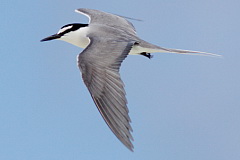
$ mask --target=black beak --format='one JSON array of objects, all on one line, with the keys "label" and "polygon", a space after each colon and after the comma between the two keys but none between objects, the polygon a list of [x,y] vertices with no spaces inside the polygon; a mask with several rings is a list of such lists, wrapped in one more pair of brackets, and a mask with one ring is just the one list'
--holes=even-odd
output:
[{"label": "black beak", "polygon": [[61,36],[57,34],[53,34],[55,35],[52,35],[41,40],[41,42],[46,41],[57,39],[61,37]]}]

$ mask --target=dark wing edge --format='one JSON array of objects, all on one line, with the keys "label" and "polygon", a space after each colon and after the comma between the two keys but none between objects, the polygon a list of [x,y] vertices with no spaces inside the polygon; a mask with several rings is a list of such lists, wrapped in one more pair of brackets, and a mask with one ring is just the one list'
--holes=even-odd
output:
[{"label": "dark wing edge", "polygon": [[78,65],[82,73],[82,77],[84,82],[88,89],[94,102],[106,123],[115,135],[129,150],[133,151],[133,143],[132,145],[133,138],[131,134],[132,130],[130,123],[131,122],[130,118],[128,114],[129,112],[127,106],[126,94],[124,90],[124,85],[120,77],[119,70],[122,62],[127,56],[135,42],[131,42],[111,40],[107,40],[94,38],[90,38],[91,41],[89,45],[78,57]]}]

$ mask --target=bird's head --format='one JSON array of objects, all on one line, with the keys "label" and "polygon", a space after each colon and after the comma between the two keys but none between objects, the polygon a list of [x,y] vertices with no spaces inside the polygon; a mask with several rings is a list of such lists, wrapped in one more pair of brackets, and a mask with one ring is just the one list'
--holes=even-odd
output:
[{"label": "bird's head", "polygon": [[73,24],[68,24],[63,26],[57,33],[45,38],[41,40],[41,42],[46,41],[57,39],[58,40],[62,40],[77,46],[81,47],[80,41],[79,40],[81,35],[84,34],[82,29],[88,26],[88,24],[72,23]]}]

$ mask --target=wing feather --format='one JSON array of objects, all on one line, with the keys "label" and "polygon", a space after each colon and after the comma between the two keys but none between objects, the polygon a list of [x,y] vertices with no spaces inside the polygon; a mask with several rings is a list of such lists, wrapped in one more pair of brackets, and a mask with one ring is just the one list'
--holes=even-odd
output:
[{"label": "wing feather", "polygon": [[135,42],[121,41],[123,40],[118,41],[110,39],[98,38],[90,38],[90,43],[88,47],[78,56],[78,65],[82,73],[82,77],[84,82],[88,89],[97,107],[102,116],[109,127],[119,140],[128,148],[132,151],[134,146],[132,144],[133,138],[131,134],[132,130],[130,123],[131,121],[129,115],[128,116],[129,111],[127,107],[127,103],[126,94],[124,89],[124,85],[120,77],[119,70],[122,62],[126,57],[130,51]]},{"label": "wing feather", "polygon": [[76,12],[84,15],[88,17],[89,17],[90,23],[91,24],[100,24],[109,26],[120,29],[124,29],[126,31],[130,32],[134,34],[136,34],[136,31],[132,23],[127,20],[124,18],[120,16],[112,14],[97,10],[91,9],[82,8],[75,10]]}]

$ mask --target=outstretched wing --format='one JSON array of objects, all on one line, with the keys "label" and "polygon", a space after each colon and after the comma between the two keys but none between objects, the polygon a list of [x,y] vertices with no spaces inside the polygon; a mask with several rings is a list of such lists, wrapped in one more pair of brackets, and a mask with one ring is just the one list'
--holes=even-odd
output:
[{"label": "outstretched wing", "polygon": [[119,70],[122,62],[126,57],[133,46],[134,42],[130,42],[118,40],[98,38],[90,38],[90,43],[86,49],[78,56],[78,65],[82,73],[82,77],[84,82],[88,89],[97,107],[102,116],[109,127],[116,136],[125,146],[131,150],[133,150],[133,146],[131,142],[133,139],[131,133],[132,129],[130,125],[131,120],[128,114],[127,101],[125,96],[124,85],[120,77]]},{"label": "outstretched wing", "polygon": [[131,22],[128,21],[124,18],[120,16],[112,14],[97,10],[91,9],[80,8],[80,9],[75,10],[76,12],[84,15],[88,17],[90,21],[90,24],[100,24],[109,26],[120,29],[125,29],[123,30],[133,33],[131,34],[136,34],[136,31],[134,27]]}]

